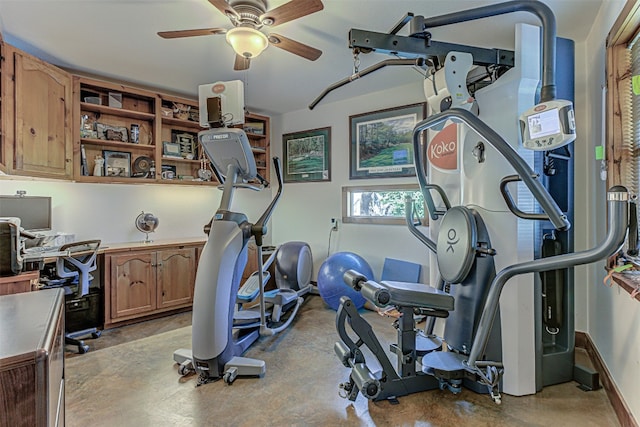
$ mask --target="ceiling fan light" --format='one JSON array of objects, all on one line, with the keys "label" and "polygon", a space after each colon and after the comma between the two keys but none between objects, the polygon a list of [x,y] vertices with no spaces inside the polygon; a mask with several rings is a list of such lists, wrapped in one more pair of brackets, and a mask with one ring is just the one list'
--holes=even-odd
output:
[{"label": "ceiling fan light", "polygon": [[256,58],[268,45],[268,40],[265,34],[255,29],[248,27],[236,27],[227,31],[226,38],[227,42],[229,43],[237,54],[246,58]]}]

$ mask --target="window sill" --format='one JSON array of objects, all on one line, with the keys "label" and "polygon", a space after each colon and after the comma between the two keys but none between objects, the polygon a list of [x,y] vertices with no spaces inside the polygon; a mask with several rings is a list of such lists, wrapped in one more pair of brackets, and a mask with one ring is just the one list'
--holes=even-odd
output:
[{"label": "window sill", "polygon": [[[632,275],[621,273],[614,273],[612,276],[613,281],[630,294],[633,294],[640,286],[640,275]],[[640,301],[640,293],[636,292],[635,296],[634,298],[638,301]]]}]

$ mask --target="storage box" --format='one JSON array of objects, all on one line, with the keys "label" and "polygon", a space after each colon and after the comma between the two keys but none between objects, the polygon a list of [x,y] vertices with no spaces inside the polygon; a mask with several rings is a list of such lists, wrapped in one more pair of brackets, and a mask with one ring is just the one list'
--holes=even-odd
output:
[{"label": "storage box", "polygon": [[108,103],[109,107],[120,108],[122,108],[122,94],[120,93],[109,92],[108,97]]},{"label": "storage box", "polygon": [[89,103],[99,105],[103,104],[100,97],[89,96],[91,97],[85,97],[84,100],[85,103]]}]

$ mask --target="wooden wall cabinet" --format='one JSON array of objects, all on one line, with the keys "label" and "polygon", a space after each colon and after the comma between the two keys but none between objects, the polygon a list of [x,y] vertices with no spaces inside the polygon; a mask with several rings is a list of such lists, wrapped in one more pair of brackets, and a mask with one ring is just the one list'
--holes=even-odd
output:
[{"label": "wooden wall cabinet", "polygon": [[259,174],[268,181],[270,181],[270,137],[270,121],[269,117],[253,113],[246,113],[243,127],[248,138],[255,158],[257,169]]},{"label": "wooden wall cabinet", "polygon": [[[198,101],[71,74],[0,41],[2,63],[0,67],[0,170],[12,174],[105,183],[151,183],[201,185],[218,185],[209,162],[197,142],[197,133],[204,129],[199,126]],[[259,172],[265,179],[269,180],[270,162],[269,117],[247,112],[243,126],[247,133]],[[109,168],[110,162],[102,168],[102,175],[94,175],[96,156],[103,158],[110,156],[119,165]],[[174,113],[175,108],[181,105],[191,109],[183,115]],[[136,141],[131,140],[132,126],[137,126],[138,134]],[[99,131],[90,126],[98,122],[101,126]],[[180,144],[179,154],[174,153],[175,144]],[[105,130],[112,130],[109,136],[105,137]],[[191,148],[188,142],[190,138],[195,142]],[[120,167],[123,161],[128,167]]]},{"label": "wooden wall cabinet", "polygon": [[192,304],[196,267],[196,246],[192,247],[178,247],[155,250],[141,250],[105,255],[105,300],[109,301],[105,315],[105,327],[114,323],[139,318],[174,309],[188,307]]},{"label": "wooden wall cabinet", "polygon": [[7,154],[8,150],[7,146],[8,144],[4,130],[6,129],[5,121],[7,118],[7,114],[5,114],[4,109],[2,105],[2,101],[5,97],[5,82],[3,76],[6,73],[4,69],[5,67],[5,44],[2,40],[1,33],[0,36],[0,171],[6,173],[8,172],[7,163]]},{"label": "wooden wall cabinet", "polygon": [[[155,160],[156,144],[155,140],[156,102],[154,93],[107,82],[100,82],[80,77],[73,77],[74,115],[74,178],[80,182],[126,182],[134,180],[138,182],[154,182],[156,177],[154,173],[133,178],[135,165],[146,159],[145,165],[150,166]],[[132,126],[137,126],[138,132],[136,140],[132,140],[131,132]],[[95,169],[97,157],[102,158],[102,166]]]},{"label": "wooden wall cabinet", "polygon": [[2,64],[2,127],[4,147],[2,157],[8,172],[12,174],[54,178],[71,179],[73,170],[73,150],[71,125],[73,96],[71,74],[26,53],[6,43],[3,47],[4,60]]}]

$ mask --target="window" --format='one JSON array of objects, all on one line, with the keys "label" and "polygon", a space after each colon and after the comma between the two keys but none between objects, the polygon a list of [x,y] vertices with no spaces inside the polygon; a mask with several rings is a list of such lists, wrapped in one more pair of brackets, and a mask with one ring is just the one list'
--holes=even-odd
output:
[{"label": "window", "polygon": [[640,25],[640,0],[629,0],[608,36],[607,43],[607,85],[608,91],[607,106],[607,149],[608,187],[619,184],[623,185],[634,195],[638,195],[640,191],[640,165],[639,161],[640,137],[640,45],[639,37]]},{"label": "window", "polygon": [[[624,185],[632,196],[638,196],[640,191],[640,0],[628,0],[608,36],[607,41],[607,120],[606,124],[607,134],[607,186]],[[624,274],[614,274],[615,282],[637,299],[640,300],[634,281],[626,279]]]},{"label": "window", "polygon": [[342,187],[343,199],[343,223],[390,224],[405,225],[405,199],[409,197],[413,199],[414,219],[419,218],[422,225],[426,225],[424,197],[416,184],[398,184],[398,185]]}]

